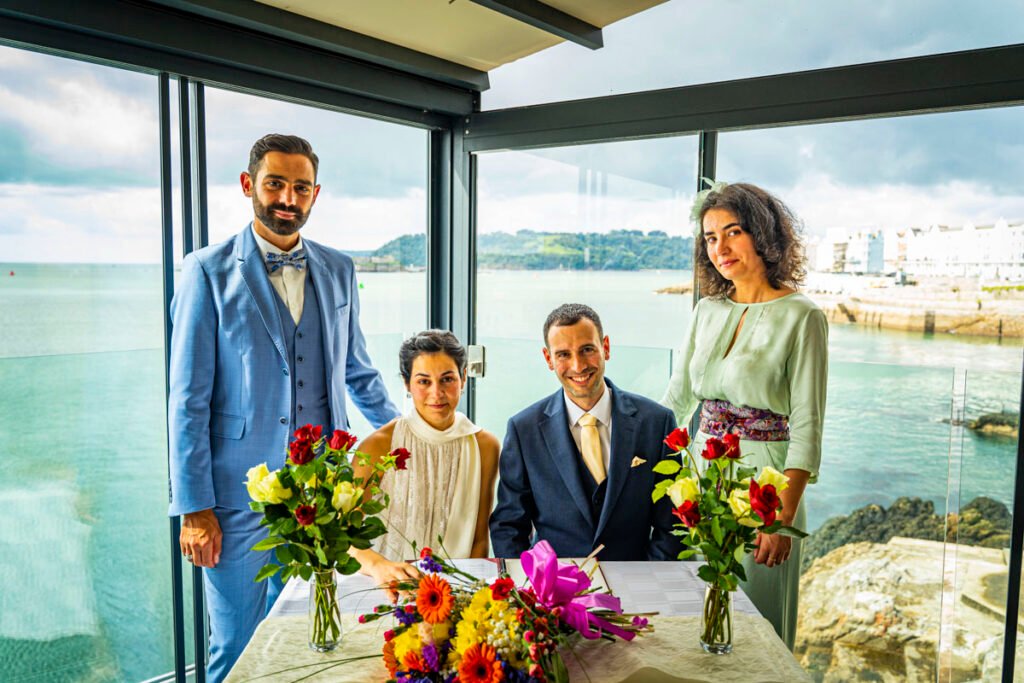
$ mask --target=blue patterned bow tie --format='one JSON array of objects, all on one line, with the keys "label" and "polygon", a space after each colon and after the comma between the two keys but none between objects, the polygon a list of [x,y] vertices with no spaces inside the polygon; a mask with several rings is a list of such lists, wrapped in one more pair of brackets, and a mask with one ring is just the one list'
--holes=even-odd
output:
[{"label": "blue patterned bow tie", "polygon": [[265,257],[266,265],[268,273],[273,273],[285,266],[291,266],[299,270],[303,270],[306,266],[306,255],[303,248],[291,254],[287,254],[268,252]]}]

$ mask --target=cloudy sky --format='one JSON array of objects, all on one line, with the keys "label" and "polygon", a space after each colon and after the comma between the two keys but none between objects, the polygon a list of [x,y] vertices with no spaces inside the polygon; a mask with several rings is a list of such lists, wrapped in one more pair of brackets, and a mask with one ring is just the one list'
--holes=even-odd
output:
[{"label": "cloudy sky", "polygon": [[[805,1],[691,3],[674,0],[605,29],[605,48],[594,52],[568,43],[495,70],[483,106],[490,109],[1014,43],[1021,41],[1024,5],[1016,0],[975,3],[933,2],[813,3]],[[160,259],[156,78],[0,46],[0,261],[156,262]],[[1024,109],[1010,108],[723,134],[719,143],[719,177],[761,183],[788,201],[815,235],[833,227],[900,226],[1024,219]],[[304,234],[344,249],[372,249],[401,234],[425,231],[426,133],[414,129],[223,91],[207,90],[211,241],[236,233],[251,217],[251,208],[237,186],[252,140],[269,131],[297,133],[311,139],[320,154],[322,194]],[[517,229],[603,231],[626,228],[686,233],[689,204],[696,181],[696,140],[690,137],[627,142],[532,152],[483,155],[480,162],[479,224],[482,231]]]}]

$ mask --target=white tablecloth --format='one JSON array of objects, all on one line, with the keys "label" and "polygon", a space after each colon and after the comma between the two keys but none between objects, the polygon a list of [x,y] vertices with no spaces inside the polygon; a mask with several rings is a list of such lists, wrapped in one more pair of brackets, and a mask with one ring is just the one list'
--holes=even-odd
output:
[{"label": "white tablecloth", "polygon": [[[607,562],[600,565],[606,585],[621,599],[625,612],[659,612],[651,619],[656,631],[632,642],[582,641],[565,659],[573,680],[597,683],[723,683],[729,681],[748,683],[798,683],[811,680],[742,591],[734,593],[734,653],[725,657],[705,654],[699,646],[699,615],[703,602],[704,582],[697,577],[697,562]],[[262,622],[228,678],[229,683],[254,680],[276,683],[299,680],[345,683],[369,683],[386,680],[387,674],[380,657],[340,663],[350,657],[380,654],[384,631],[392,626],[389,619],[369,624],[357,624],[356,614],[372,611],[372,607],[387,600],[366,576],[342,577],[339,591],[344,615],[342,645],[333,653],[320,654],[310,651],[307,644],[308,583],[298,580],[289,582],[267,619]],[[489,560],[460,560],[459,567],[482,579],[497,577],[499,567]]]}]

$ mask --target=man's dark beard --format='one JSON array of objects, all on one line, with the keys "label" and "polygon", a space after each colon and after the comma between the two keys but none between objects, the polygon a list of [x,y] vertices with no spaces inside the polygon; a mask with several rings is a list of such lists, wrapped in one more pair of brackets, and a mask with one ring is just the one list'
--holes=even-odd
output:
[{"label": "man's dark beard", "polygon": [[[294,234],[304,225],[308,218],[308,214],[303,213],[297,206],[291,206],[280,203],[275,203],[268,205],[263,205],[254,194],[252,200],[255,214],[262,224],[278,235],[287,236]],[[296,214],[295,219],[281,219],[271,213],[275,210],[288,211]]]}]

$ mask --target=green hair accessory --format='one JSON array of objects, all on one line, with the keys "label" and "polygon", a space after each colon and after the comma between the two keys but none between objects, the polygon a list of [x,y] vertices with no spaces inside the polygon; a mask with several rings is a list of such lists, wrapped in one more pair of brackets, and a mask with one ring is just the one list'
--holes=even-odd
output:
[{"label": "green hair accessory", "polygon": [[690,218],[695,227],[694,230],[695,235],[699,235],[701,231],[700,218],[701,209],[709,194],[713,192],[718,192],[724,190],[729,184],[724,181],[716,181],[705,177],[701,177],[701,185],[707,186],[695,195],[691,208]]}]

